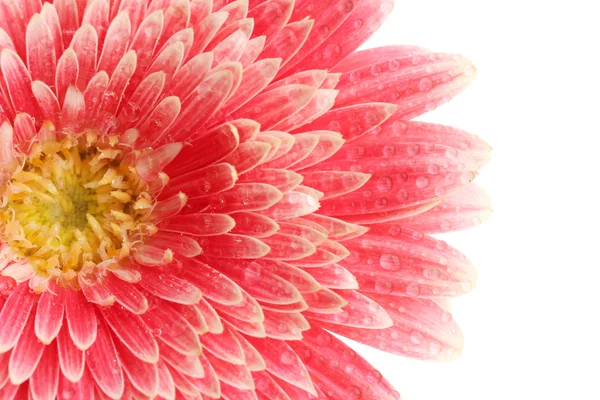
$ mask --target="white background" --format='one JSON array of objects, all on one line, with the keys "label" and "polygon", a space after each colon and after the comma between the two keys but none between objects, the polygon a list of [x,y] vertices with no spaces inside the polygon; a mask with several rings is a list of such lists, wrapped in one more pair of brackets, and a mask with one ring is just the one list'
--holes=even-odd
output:
[{"label": "white background", "polygon": [[600,400],[600,127],[600,13],[598,0],[574,1],[397,0],[394,12],[366,47],[403,43],[417,45],[440,51],[462,53],[474,61],[479,71],[475,83],[460,96],[422,119],[460,127],[484,137],[493,147],[493,157],[477,179],[494,198],[494,213],[489,221],[477,229],[443,236],[448,243],[457,247],[471,258],[479,269],[479,284],[471,294],[455,300],[454,314],[466,337],[466,346],[460,359],[449,363],[426,363],[405,359],[360,346],[360,350],[398,389],[405,400],[486,400],[527,399]]}]

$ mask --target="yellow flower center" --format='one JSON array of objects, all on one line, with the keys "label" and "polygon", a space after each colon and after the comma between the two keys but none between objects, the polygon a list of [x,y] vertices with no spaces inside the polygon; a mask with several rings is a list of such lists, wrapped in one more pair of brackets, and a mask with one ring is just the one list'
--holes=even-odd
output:
[{"label": "yellow flower center", "polygon": [[26,156],[22,156],[10,179],[0,189],[0,241],[8,244],[16,257],[29,263],[38,275],[70,279],[75,277],[80,270],[105,262],[109,263],[129,255],[132,248],[146,237],[155,233],[158,229],[146,219],[155,199],[148,193],[148,185],[138,175],[134,166],[138,154],[116,136],[99,136],[90,130],[76,135],[71,132],[52,133],[32,144]]}]

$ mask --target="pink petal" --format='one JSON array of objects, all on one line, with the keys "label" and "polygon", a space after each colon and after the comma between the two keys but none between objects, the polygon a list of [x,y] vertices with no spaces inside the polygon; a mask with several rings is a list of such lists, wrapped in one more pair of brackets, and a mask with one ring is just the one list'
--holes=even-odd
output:
[{"label": "pink petal", "polygon": [[85,361],[85,353],[77,348],[70,337],[66,329],[62,329],[57,336],[57,345],[60,369],[65,378],[69,381],[74,382],[78,382],[84,373]]},{"label": "pink petal", "polygon": [[35,295],[30,292],[27,282],[19,284],[15,290],[10,294],[0,313],[0,353],[4,353],[14,347],[22,333],[29,318],[34,305],[37,299]]},{"label": "pink petal", "polygon": [[219,212],[256,211],[264,210],[280,201],[283,197],[282,193],[274,187],[270,185],[257,183],[244,183],[236,185],[231,189],[212,197],[209,203],[211,212]]},{"label": "pink petal", "polygon": [[282,58],[282,67],[287,64],[300,49],[306,41],[314,24],[314,20],[310,19],[305,19],[287,24],[273,39],[271,43],[265,48],[261,54],[260,58]]},{"label": "pink petal", "polygon": [[198,312],[202,315],[207,324],[208,332],[215,334],[219,334],[223,332],[224,328],[220,318],[210,303],[205,300],[201,299],[198,304],[194,306]]},{"label": "pink petal", "polygon": [[[373,368],[368,362],[358,355],[349,347],[335,337],[321,329],[315,328],[305,333],[305,339],[300,342],[290,342],[290,345],[306,366],[314,382],[327,390],[328,397],[343,399],[359,396],[369,399],[388,400],[399,400],[400,396],[378,371]],[[336,364],[329,361],[339,359],[340,353],[344,357]],[[347,373],[348,369],[353,373]]]},{"label": "pink petal", "polygon": [[144,294],[138,290],[135,286],[116,277],[112,274],[108,274],[104,284],[108,291],[114,295],[117,302],[130,312],[137,315],[143,314],[148,308],[148,301]]},{"label": "pink petal", "polygon": [[27,69],[20,57],[14,52],[6,48],[1,51],[0,58],[0,69],[8,92],[6,97],[9,99],[16,113],[23,112],[28,114],[35,118],[39,116],[39,110],[31,89],[31,78]]},{"label": "pink petal", "polygon": [[167,302],[156,299],[154,304],[142,317],[156,338],[168,345],[175,350],[183,354],[190,355],[199,355],[202,348],[198,336],[191,325],[185,319],[182,315],[174,311]]},{"label": "pink petal", "polygon": [[208,17],[193,25],[194,35],[195,41],[190,51],[190,55],[196,55],[203,52],[225,22],[228,16],[228,14],[224,12],[211,13]]},{"label": "pink petal", "polygon": [[113,72],[122,58],[124,57],[129,43],[131,32],[131,22],[128,13],[122,11],[110,24],[107,30],[103,48],[98,61],[97,71],[105,71],[109,76],[113,74]]},{"label": "pink petal", "polygon": [[39,106],[41,115],[44,120],[48,120],[58,125],[60,108],[57,97],[49,86],[40,81],[34,81],[32,84],[32,92]]},{"label": "pink petal", "polygon": [[181,103],[178,97],[171,96],[163,99],[159,103],[152,111],[148,117],[138,126],[141,141],[147,145],[151,145],[163,139],[165,132],[167,132],[180,113],[181,107]]},{"label": "pink petal", "polygon": [[253,119],[261,124],[264,130],[268,129],[299,110],[309,102],[316,90],[310,86],[300,85],[287,85],[264,93],[257,96],[232,115],[233,118],[243,117]]},{"label": "pink petal", "polygon": [[[120,364],[128,377],[132,385],[143,394],[151,398],[158,394],[159,376],[157,365],[152,363],[143,362],[125,346],[121,342],[117,341],[115,343],[118,354]],[[155,361],[158,362],[158,356]]]},{"label": "pink petal", "polygon": [[21,384],[29,379],[39,364],[45,345],[38,340],[35,334],[34,327],[34,318],[30,317],[25,326],[16,346],[12,350],[9,362],[9,374],[11,383],[16,384]]},{"label": "pink petal", "polygon": [[60,104],[64,103],[64,98],[68,88],[72,86],[76,86],[79,73],[79,65],[76,53],[72,48],[68,48],[62,55],[58,61],[56,72],[55,81],[57,98]]},{"label": "pink petal", "polygon": [[159,383],[157,391],[158,395],[166,399],[175,399],[175,387],[172,376],[169,371],[164,362],[159,360],[159,363],[157,364],[159,380],[158,378]]},{"label": "pink petal", "polygon": [[198,356],[193,356],[182,354],[173,349],[165,344],[161,344],[160,349],[161,359],[167,363],[175,370],[185,375],[196,378],[201,378],[205,376],[203,367]]},{"label": "pink petal", "polygon": [[175,159],[181,150],[183,145],[180,143],[170,143],[160,147],[154,151],[142,153],[138,159],[136,165],[136,169],[143,180],[150,181],[156,179],[161,171],[174,159]]},{"label": "pink petal", "polygon": [[208,333],[201,336],[203,348],[216,357],[231,364],[241,365],[245,365],[244,351],[232,328],[226,326],[223,332],[219,334],[214,334]]},{"label": "pink petal", "polygon": [[222,160],[227,163],[228,163],[234,167],[238,175],[240,175],[251,170],[258,165],[262,163],[267,156],[271,149],[270,145],[266,143],[257,141],[249,141],[239,145],[237,149]]},{"label": "pink petal", "polygon": [[187,281],[176,276],[169,274],[168,271],[161,271],[156,268],[145,268],[142,272],[142,279],[140,282],[140,286],[150,293],[165,300],[180,304],[187,304],[192,305],[197,303],[200,299],[202,295],[201,291]]},{"label": "pink petal", "polygon": [[264,214],[277,221],[287,219],[299,217],[312,213],[318,209],[319,209],[319,203],[317,199],[309,195],[295,191],[291,191],[284,194],[282,199],[279,202],[268,209],[260,211]]},{"label": "pink petal", "polygon": [[170,183],[167,189],[163,193],[166,197],[181,191],[182,191],[191,199],[208,196],[230,189],[233,187],[237,179],[237,174],[234,168],[230,164],[224,163],[220,163],[182,175],[175,177]]},{"label": "pink petal", "polygon": [[215,303],[213,305],[220,313],[221,315],[225,314],[238,320],[251,323],[260,322],[264,321],[264,316],[262,312],[262,309],[256,300],[246,292],[242,290],[242,301],[233,305],[227,305]]},{"label": "pink petal", "polygon": [[64,305],[62,299],[62,291],[58,290],[53,294],[50,290],[46,290],[41,294],[38,304],[35,319],[35,332],[38,339],[43,343],[47,345],[51,343],[56,337],[63,324]]},{"label": "pink petal", "polygon": [[[94,398],[94,389],[96,386],[88,369],[86,369],[85,372],[79,380],[74,383],[70,381],[64,376],[60,375],[58,392],[61,394],[67,393],[69,397],[69,400],[89,400]],[[59,399],[63,400],[65,397],[59,397]]]},{"label": "pink petal", "polygon": [[59,378],[60,374],[59,366],[59,362],[56,344],[52,344],[44,347],[43,354],[38,366],[33,373],[29,381],[29,389],[33,400],[55,399],[58,393]]},{"label": "pink petal", "polygon": [[43,80],[46,84],[51,85],[54,81],[54,71],[56,67],[57,57],[55,52],[52,34],[48,26],[40,15],[36,13],[27,26],[26,40],[27,46],[27,64],[33,80]]},{"label": "pink petal", "polygon": [[226,258],[236,258],[247,259],[260,258],[266,255],[270,249],[267,245],[258,239],[249,236],[228,234],[224,234],[217,236],[212,236],[199,238],[198,242],[203,249],[203,255],[207,257]]},{"label": "pink petal", "polygon": [[119,306],[115,306],[101,310],[104,319],[111,329],[113,333],[122,345],[126,347],[138,360],[148,363],[153,363],[157,362],[159,357],[158,346],[149,328],[139,316],[130,313],[125,309]]},{"label": "pink petal", "polygon": [[[204,297],[214,302],[231,305],[240,303],[243,298],[242,291],[239,286],[226,276],[213,268],[195,259],[187,259],[184,263],[183,277],[199,288],[202,292]],[[199,306],[198,307],[202,306],[203,302],[202,300]],[[209,306],[205,303],[204,308]]]},{"label": "pink petal", "polygon": [[99,319],[98,330],[98,335],[96,340],[86,352],[86,364],[99,388],[108,396],[114,398],[120,398],[124,390],[124,377],[115,347],[109,331],[104,322]]},{"label": "pink petal", "polygon": [[63,39],[64,47],[68,47],[74,33],[77,29],[79,24],[79,18],[77,4],[76,0],[56,0],[54,4],[59,18],[61,29],[63,33]]},{"label": "pink petal", "polygon": [[109,3],[105,0],[91,0],[88,4],[83,15],[81,26],[83,27],[88,24],[93,27],[97,35],[98,43],[103,43],[105,34],[108,26],[109,16]]},{"label": "pink petal", "polygon": [[252,390],[254,387],[254,383],[250,372],[245,365],[241,365],[231,364],[218,358],[207,352],[204,356],[209,360],[220,380],[222,382],[243,390]]},{"label": "pink petal", "polygon": [[314,395],[316,395],[311,379],[302,361],[290,346],[286,342],[268,338],[261,339],[253,338],[248,338],[249,342],[258,349],[264,359],[267,366],[266,371],[293,385],[298,387]]},{"label": "pink petal", "polygon": [[69,289],[62,289],[62,297],[64,302],[67,325],[71,337],[76,347],[82,350],[87,350],[93,344],[96,339],[97,331],[97,322],[95,312],[95,308],[84,296],[80,291]]},{"label": "pink petal", "polygon": [[290,18],[294,7],[294,1],[290,0],[270,0],[260,3],[258,6],[250,8],[248,16],[254,19],[255,26],[253,32],[253,37],[262,36],[266,36],[266,43],[269,43],[284,27]]},{"label": "pink petal", "polygon": [[234,221],[235,226],[231,229],[231,233],[244,235],[260,238],[269,236],[275,233],[279,228],[278,224],[270,218],[259,214],[248,212],[240,212],[229,215]]}]

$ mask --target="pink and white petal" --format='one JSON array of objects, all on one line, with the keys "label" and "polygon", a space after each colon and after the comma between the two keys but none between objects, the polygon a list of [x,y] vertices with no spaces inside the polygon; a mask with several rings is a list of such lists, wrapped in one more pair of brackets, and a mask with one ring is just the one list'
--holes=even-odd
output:
[{"label": "pink and white petal", "polygon": [[332,110],[327,113],[306,126],[302,127],[302,131],[309,130],[328,130],[341,133],[345,140],[353,140],[369,132],[383,124],[398,109],[395,105],[384,103],[366,103],[362,104],[356,104],[345,107]]},{"label": "pink and white petal", "polygon": [[38,366],[33,373],[29,381],[29,388],[32,400],[37,400],[54,399],[58,394],[59,378],[60,374],[58,354],[56,344],[53,343],[44,347],[43,354]]},{"label": "pink and white petal", "polygon": [[96,339],[97,333],[97,323],[94,304],[88,302],[84,295],[79,291],[68,289],[61,289],[65,308],[66,320],[71,338],[76,346],[81,350],[87,350],[93,344]]},{"label": "pink and white petal", "polygon": [[[124,12],[120,12],[111,22],[107,30],[101,54],[98,61],[97,71],[104,71],[110,76],[112,75],[120,61],[124,57],[128,47],[131,34],[131,22],[128,13]],[[132,49],[136,50],[137,49],[132,46]]]},{"label": "pink and white petal", "polygon": [[[445,197],[444,197],[441,203],[423,213],[402,219],[401,223],[403,227],[431,234],[465,229],[479,225],[486,220],[492,214],[491,205],[491,198],[487,195],[483,189],[476,185],[472,184]],[[385,224],[390,225],[391,221]]]},{"label": "pink and white petal", "polygon": [[18,113],[15,118],[13,123],[14,129],[14,137],[17,142],[23,142],[28,141],[36,135],[37,131],[35,125],[35,121],[33,117],[28,114],[24,113]]},{"label": "pink and white petal", "polygon": [[194,33],[194,43],[190,51],[190,57],[195,56],[205,51],[207,46],[212,40],[227,20],[228,14],[224,12],[217,12],[212,14],[192,26]]},{"label": "pink and white petal", "polygon": [[289,344],[284,341],[268,338],[261,339],[255,338],[247,338],[250,343],[260,352],[264,359],[266,364],[266,371],[275,376],[293,385],[314,395],[316,394],[311,378],[304,364]]},{"label": "pink and white petal", "polygon": [[197,334],[202,335],[209,331],[207,322],[203,314],[193,305],[187,305],[175,303],[171,303],[171,306],[188,321],[194,330]]},{"label": "pink and white petal", "polygon": [[162,271],[156,268],[144,268],[142,271],[142,279],[139,284],[143,289],[156,296],[165,300],[179,304],[185,304],[190,305],[197,304],[202,295],[201,291],[196,287],[186,280],[178,277],[169,273],[168,270]]},{"label": "pink and white petal", "polygon": [[[7,169],[11,169],[16,168],[18,164],[15,153],[14,143],[15,139],[14,134],[14,130],[11,124],[7,121],[3,121],[0,126],[0,165]],[[1,282],[0,287],[4,284],[7,284],[7,282]],[[0,278],[1,279],[8,279],[8,277],[4,278]]]},{"label": "pink and white petal", "polygon": [[333,324],[338,324],[344,326],[355,327],[369,329],[383,329],[392,326],[393,322],[386,310],[377,303],[364,295],[358,292],[351,290],[337,290],[336,292],[344,298],[348,303],[343,309],[341,313],[333,314],[311,313],[306,311],[305,315],[314,323],[327,322]]},{"label": "pink and white petal", "polygon": [[13,51],[5,48],[1,51],[0,58],[0,69],[4,83],[8,91],[5,95],[10,102],[15,113],[23,112],[28,114],[37,119],[39,115],[39,109],[31,88],[31,77],[27,68],[20,57]]},{"label": "pink and white petal", "polygon": [[135,0],[120,0],[118,11],[117,10],[116,3],[113,7],[113,15],[111,19],[115,17],[113,16],[121,12],[125,12],[129,15],[131,22],[131,32],[136,33],[144,17],[147,13],[147,2],[142,2]]},{"label": "pink and white petal", "polygon": [[343,145],[345,141],[339,133],[331,131],[315,131],[311,134],[318,135],[319,139],[318,143],[306,158],[293,165],[293,170],[298,171],[317,164],[333,156]]},{"label": "pink and white petal", "polygon": [[291,17],[295,2],[292,0],[271,0],[262,2],[258,5],[249,9],[248,16],[249,17],[254,19],[255,25],[253,32],[253,37],[262,36],[266,36],[266,43],[270,43],[273,39],[285,26]]},{"label": "pink and white petal", "polygon": [[203,125],[221,106],[232,87],[234,78],[233,74],[229,70],[224,70],[210,75],[199,85],[192,92],[183,102],[180,114],[170,129],[171,140],[176,140],[185,138],[192,132]]},{"label": "pink and white petal", "polygon": [[162,72],[157,72],[147,76],[139,85],[128,100],[120,109],[118,115],[120,123],[125,127],[131,128],[135,126],[138,121],[142,120],[150,114],[159,98],[165,86],[165,74]]},{"label": "pink and white petal", "polygon": [[239,62],[245,67],[249,66],[256,61],[260,54],[263,50],[265,45],[265,36],[260,36],[249,40],[246,45],[242,54],[239,59]]},{"label": "pink and white petal", "polygon": [[204,370],[198,356],[193,356],[182,354],[173,349],[167,345],[161,343],[160,346],[161,360],[165,362],[175,370],[185,375],[195,378],[201,378],[205,376]]},{"label": "pink and white petal", "polygon": [[62,299],[62,291],[58,290],[51,284],[49,290],[45,290],[40,296],[36,311],[34,328],[36,335],[40,342],[48,345],[55,339],[63,324],[64,306]]},{"label": "pink and white petal", "polygon": [[237,149],[229,155],[223,159],[223,161],[232,165],[235,169],[238,175],[241,175],[253,169],[264,161],[272,148],[270,144],[259,141],[249,141],[239,145]]},{"label": "pink and white petal", "polygon": [[61,126],[64,128],[69,128],[73,130],[78,130],[85,122],[86,107],[83,93],[78,90],[75,86],[69,86],[65,95],[61,116]]},{"label": "pink and white petal", "polygon": [[140,134],[140,141],[142,144],[149,145],[159,142],[164,138],[165,134],[179,115],[181,110],[181,103],[179,98],[175,96],[170,96],[161,100],[158,105],[154,108],[150,114],[138,127]]},{"label": "pink and white petal", "polygon": [[266,334],[264,326],[262,322],[249,322],[240,320],[230,316],[226,314],[221,314],[222,320],[228,323],[238,331],[243,334],[248,336],[262,338],[266,337]]},{"label": "pink and white petal", "polygon": [[245,259],[251,259],[263,257],[270,252],[270,247],[260,240],[250,236],[229,234],[224,234],[217,236],[212,236],[199,238],[198,242],[203,249],[203,255],[207,257]]},{"label": "pink and white petal", "polygon": [[101,319],[99,319],[97,338],[92,345],[86,352],[86,364],[94,380],[100,389],[108,396],[112,398],[120,398],[124,391],[124,377],[122,369],[114,343],[110,333],[109,329]]},{"label": "pink and white petal", "polygon": [[303,176],[297,173],[284,169],[256,168],[241,176],[238,182],[242,183],[243,182],[262,183],[271,185],[275,187],[283,193],[285,193],[295,189],[303,180]]},{"label": "pink and white petal", "polygon": [[[304,363],[316,385],[327,388],[328,397],[338,399],[350,398],[359,396],[363,398],[383,400],[400,400],[400,396],[376,369],[344,343],[322,329],[315,328],[305,333],[305,340],[290,342],[291,347]],[[339,359],[341,354],[343,358],[336,364],[329,361]],[[353,373],[347,373],[349,369]]]},{"label": "pink and white petal", "polygon": [[281,60],[276,58],[274,59],[264,59],[255,63],[244,69],[241,83],[235,94],[227,100],[219,113],[214,118],[225,116],[237,110],[263,90],[272,80],[275,76],[279,68]]},{"label": "pink and white petal", "polygon": [[306,41],[314,25],[314,20],[306,18],[305,19],[287,24],[273,39],[271,43],[262,51],[260,58],[281,58],[282,60],[281,67],[285,66],[299,51]]},{"label": "pink and white petal", "polygon": [[269,236],[275,233],[279,228],[278,224],[270,218],[256,213],[246,212],[239,212],[228,215],[233,219],[235,224],[230,232],[234,234],[238,234],[261,238]]},{"label": "pink and white petal", "polygon": [[[138,390],[144,395],[152,398],[157,395],[159,382],[159,377],[157,365],[154,363],[150,363],[142,361],[134,354],[121,342],[117,340],[114,342],[117,351],[119,362],[123,370],[129,379],[134,388]],[[158,362],[158,356],[155,361]]]},{"label": "pink and white petal", "polygon": [[308,157],[318,144],[320,139],[319,135],[311,133],[306,133],[304,134],[297,134],[293,135],[293,141],[287,143],[287,146],[281,146],[279,152],[274,156],[272,160],[263,165],[264,168],[288,168],[300,162]]},{"label": "pink and white petal", "polygon": [[226,383],[222,382],[221,386],[222,398],[225,400],[258,400],[256,393],[254,389],[250,390],[245,390],[237,388]]},{"label": "pink and white petal", "polygon": [[164,11],[165,19],[163,32],[159,41],[159,47],[163,45],[170,38],[175,34],[189,25],[191,10],[190,0],[174,0]]},{"label": "pink and white petal", "polygon": [[[241,288],[229,278],[215,269],[195,259],[187,259],[181,263],[184,267],[182,274],[183,277],[196,286],[202,291],[204,298],[208,299],[212,302],[229,305],[238,304],[242,302],[243,296]],[[212,308],[202,299],[198,305],[204,313],[209,313]],[[210,322],[207,318],[207,323],[211,326]]]},{"label": "pink and white petal", "polygon": [[16,345],[11,352],[8,369],[11,383],[16,384],[22,384],[29,379],[37,367],[43,354],[45,345],[37,339],[35,332],[33,315],[31,315],[27,322],[19,339]]},{"label": "pink and white petal", "polygon": [[89,124],[95,124],[96,120],[99,115],[102,102],[109,84],[109,77],[104,71],[100,71],[91,78],[84,92],[84,98],[87,110],[86,111],[86,122]]},{"label": "pink and white petal", "polygon": [[475,71],[471,61],[460,56],[450,54],[426,53],[405,56],[402,51],[400,56],[390,61],[385,60],[375,64],[362,66],[350,72],[343,74],[337,87],[340,93],[336,102],[336,107],[342,107],[360,102],[386,102],[398,105],[398,117],[408,120],[433,109],[447,101],[465,88],[474,79]]},{"label": "pink and white petal", "polygon": [[164,72],[165,85],[169,85],[177,71],[183,63],[185,50],[183,42],[178,41],[172,44],[160,52],[156,57],[146,72],[145,71],[146,76],[156,72]]},{"label": "pink and white petal", "polygon": [[152,151],[143,152],[138,158],[136,164],[136,169],[140,175],[140,177],[146,181],[151,181],[158,178],[160,172],[178,156],[184,144],[175,142],[166,144]]},{"label": "pink and white petal", "polygon": [[245,365],[245,358],[243,349],[232,328],[227,325],[225,325],[223,333],[215,334],[207,333],[201,337],[203,348],[214,356],[222,360],[231,364],[241,365]]},{"label": "pink and white petal", "polygon": [[344,171],[313,171],[311,172],[305,172],[301,175],[304,177],[303,184],[320,191],[325,194],[323,200],[339,196],[353,191],[363,186],[371,177],[372,175],[358,172]]},{"label": "pink and white petal", "polygon": [[311,275],[311,274],[301,269],[283,262],[264,260],[260,260],[260,265],[266,270],[294,285],[299,292],[303,294],[312,293],[317,291],[321,288],[319,284]]},{"label": "pink and white petal", "polygon": [[122,305],[126,309],[132,313],[138,315],[142,314],[148,310],[148,301],[145,295],[133,285],[114,276],[114,274],[108,274],[108,275],[104,282],[106,289],[115,296],[116,302]]},{"label": "pink and white petal", "polygon": [[298,221],[297,223],[315,223],[323,229],[325,230],[328,238],[338,241],[346,240],[360,236],[368,231],[369,228],[347,222],[343,220],[327,216],[316,214],[311,214],[302,218],[302,221]]},{"label": "pink and white petal", "polygon": [[79,28],[75,34],[70,46],[74,50],[77,57],[79,68],[79,74],[77,78],[77,87],[83,91],[87,86],[91,78],[94,74],[96,70],[96,66],[99,41],[97,32],[91,25],[87,24]]},{"label": "pink and white petal", "polygon": [[158,220],[168,218],[174,216],[180,212],[183,208],[187,202],[188,198],[184,193],[181,192],[165,200],[158,201],[152,210],[149,216],[149,220]]},{"label": "pink and white petal", "polygon": [[[329,36],[324,41],[317,38],[315,42],[319,44],[315,47],[312,42],[306,43],[310,46],[307,51],[295,60],[295,67],[289,71],[294,72],[299,69],[324,68],[331,68],[343,60],[346,56],[354,51],[376,31],[392,10],[393,6],[393,0],[364,0],[356,3],[356,7],[351,11],[346,2],[341,8],[350,11],[350,15],[333,16],[332,25],[337,25],[337,21],[343,20],[342,24],[324,32]],[[318,23],[321,18],[316,18]]]},{"label": "pink and white petal", "polygon": [[163,342],[182,354],[191,355],[200,355],[202,348],[198,336],[188,321],[171,307],[168,302],[157,299],[153,299],[153,304],[142,317],[157,339]]},{"label": "pink and white petal", "polygon": [[69,87],[76,86],[79,74],[79,64],[76,53],[72,48],[68,48],[61,56],[57,64],[56,70],[55,83],[57,98],[61,105],[64,101],[65,95]]},{"label": "pink and white petal", "polygon": [[261,354],[242,334],[235,330],[231,330],[239,342],[243,350],[245,363],[248,369],[253,372],[256,371],[261,371],[266,368],[266,364]]},{"label": "pink and white petal", "polygon": [[108,27],[109,19],[109,4],[107,0],[91,0],[88,4],[83,14],[81,26],[89,25],[93,27],[97,35],[98,44],[103,43],[105,34]]},{"label": "pink and white petal", "polygon": [[352,71],[366,66],[380,63],[387,60],[389,62],[396,59],[430,52],[429,50],[420,47],[407,45],[391,45],[389,46],[385,46],[357,51],[350,54],[334,67],[333,71],[341,73],[348,73]]},{"label": "pink and white petal", "polygon": [[279,340],[302,340],[302,330],[310,329],[310,325],[300,312],[295,312],[268,310],[263,310],[265,317],[265,321],[263,322],[266,334],[267,337]]},{"label": "pink and white petal", "polygon": [[211,364],[203,354],[198,357],[200,361],[205,372],[205,376],[202,378],[189,378],[192,384],[198,391],[212,399],[216,399],[220,398],[221,394],[221,388],[219,380],[217,375],[214,369]]},{"label": "pink and white petal", "polygon": [[296,113],[290,116],[273,127],[275,129],[285,131],[292,131],[305,125],[309,124],[319,117],[323,115],[333,107],[335,99],[338,93],[338,90],[322,89],[318,89],[306,106]]},{"label": "pink and white petal", "polygon": [[115,306],[101,310],[104,319],[120,343],[124,346],[140,361],[147,363],[157,363],[159,356],[158,346],[151,331],[140,317],[129,312],[121,306],[115,305]]},{"label": "pink and white petal", "polygon": [[358,289],[359,285],[355,276],[345,268],[337,264],[333,264],[325,266],[310,269],[310,274],[321,286],[331,289]]},{"label": "pink and white petal", "polygon": [[166,399],[175,400],[175,385],[172,377],[165,363],[161,359],[157,364],[159,382],[157,391],[158,395]]},{"label": "pink and white petal", "polygon": [[106,115],[108,120],[103,122],[111,125],[114,124],[113,117],[117,112],[119,106],[124,99],[124,91],[137,67],[137,54],[133,51],[128,51],[113,69],[113,71],[107,90],[110,95],[104,97],[101,107],[101,112]]},{"label": "pink and white petal", "polygon": [[261,306],[259,305],[257,301],[246,292],[242,290],[242,302],[232,305],[225,305],[216,303],[212,305],[219,311],[220,315],[225,314],[238,320],[251,323],[261,322],[264,321],[264,317]]},{"label": "pink and white petal", "polygon": [[[70,381],[64,376],[60,374],[59,381],[59,385],[58,390],[60,394],[65,393],[70,393],[71,395],[70,400],[90,400],[95,398],[94,394],[94,390],[96,386],[92,377],[88,369],[87,368],[80,379],[74,383]],[[64,398],[59,397],[59,399],[64,400]]]},{"label": "pink and white petal", "polygon": [[317,89],[304,85],[287,85],[263,93],[257,96],[232,115],[233,119],[241,117],[253,119],[261,124],[263,130],[267,130],[286,118],[303,108],[310,100]]},{"label": "pink and white petal", "polygon": [[230,212],[251,211],[259,211],[267,209],[282,200],[284,195],[276,188],[270,185],[258,183],[241,183],[235,185],[233,188],[210,198],[209,203],[211,212],[221,212],[226,213]]},{"label": "pink and white petal", "polygon": [[207,324],[208,332],[215,334],[219,334],[224,331],[224,327],[220,318],[215,309],[211,306],[209,302],[203,299],[201,299],[194,307],[202,316]]},{"label": "pink and white petal", "polygon": [[53,84],[54,80],[54,71],[56,67],[57,57],[55,52],[52,34],[48,26],[40,15],[36,13],[28,23],[26,35],[27,53],[27,62],[28,68],[33,80],[39,80],[44,82],[49,85]]},{"label": "pink and white petal", "polygon": [[202,253],[202,249],[199,245],[196,240],[186,235],[178,233],[161,232],[154,235],[145,242],[144,247],[149,246],[163,251],[169,253],[173,252],[186,258],[194,257]]},{"label": "pink and white petal", "polygon": [[173,78],[170,86],[167,90],[167,94],[177,96],[182,99],[186,99],[188,95],[192,92],[194,88],[198,86],[206,76],[210,69],[213,59],[213,53],[200,53],[181,66]]},{"label": "pink and white petal", "polygon": [[224,234],[230,232],[235,225],[235,221],[228,214],[202,213],[195,214],[179,215],[167,219],[159,224],[160,229],[169,232],[173,232],[197,236],[211,236]]},{"label": "pink and white petal", "polygon": [[313,197],[309,195],[295,191],[291,191],[284,194],[282,199],[277,203],[271,207],[265,210],[262,210],[261,213],[277,221],[282,220],[300,217],[314,212],[319,209],[319,201]]},{"label": "pink and white petal", "polygon": [[257,394],[260,400],[278,399],[283,400],[293,400],[283,389],[271,376],[268,372],[263,371],[253,372],[253,376],[255,383]]},{"label": "pink and white petal", "polygon": [[250,390],[254,389],[254,384],[251,373],[245,365],[232,364],[222,360],[208,352],[203,355],[208,359],[222,383],[228,384],[242,390]]},{"label": "pink and white petal", "polygon": [[0,313],[0,353],[3,353],[13,348],[17,343],[24,329],[28,319],[33,319],[32,311],[33,307],[37,300],[37,296],[32,293],[29,288],[27,282],[19,284],[9,296]]},{"label": "pink and white petal", "polygon": [[171,175],[179,175],[191,171],[199,169],[223,160],[226,156],[232,153],[238,146],[240,142],[238,131],[234,125],[227,123],[210,130],[204,135],[198,137],[191,146],[185,146],[182,150],[179,157],[175,159],[173,163],[164,170]]},{"label": "pink and white petal", "polygon": [[70,337],[66,329],[61,329],[57,337],[56,343],[57,345],[59,365],[63,376],[69,381],[73,382],[77,382],[83,377],[85,366],[85,352],[77,348]]},{"label": "pink and white petal", "polygon": [[343,307],[347,306],[348,302],[341,296],[332,290],[322,287],[319,291],[303,294],[303,298],[309,306],[309,312],[321,314],[336,314],[340,312]]},{"label": "pink and white petal", "polygon": [[[360,285],[360,291],[410,297],[445,297],[463,294],[471,290],[477,279],[477,275],[471,263],[461,254],[443,242],[429,237],[418,231],[390,224],[390,226],[374,227],[372,231],[359,238],[343,242],[351,253],[341,264],[355,275]],[[421,275],[419,282],[415,281],[415,274]]]},{"label": "pink and white petal", "polygon": [[34,81],[32,84],[32,92],[37,102],[42,118],[58,125],[60,108],[57,97],[51,88],[43,82],[39,81]]},{"label": "pink and white petal", "polygon": [[79,26],[80,18],[76,0],[56,0],[53,4],[57,12],[62,32],[63,43],[65,48],[68,47],[75,32]]},{"label": "pink and white petal", "polygon": [[235,169],[232,165],[225,163],[219,163],[201,169],[177,176],[170,181],[169,185],[163,193],[162,196],[170,196],[179,192],[183,192],[191,199],[214,195],[232,188],[237,180],[237,173]]}]

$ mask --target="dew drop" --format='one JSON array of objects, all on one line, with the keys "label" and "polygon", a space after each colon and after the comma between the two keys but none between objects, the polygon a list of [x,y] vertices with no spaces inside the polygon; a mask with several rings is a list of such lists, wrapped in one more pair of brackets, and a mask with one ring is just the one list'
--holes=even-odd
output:
[{"label": "dew drop", "polygon": [[385,253],[381,255],[380,260],[380,265],[383,269],[391,271],[398,271],[401,267],[401,263],[400,258],[395,254]]},{"label": "dew drop", "polygon": [[386,177],[381,177],[377,182],[377,187],[379,191],[386,192],[392,190],[393,184],[393,183],[390,177],[384,176]]},{"label": "dew drop", "polygon": [[410,336],[411,341],[415,344],[421,344],[423,339],[423,335],[421,332],[417,331],[413,331]]},{"label": "dew drop", "polygon": [[429,184],[429,179],[426,177],[420,177],[416,179],[416,184],[418,188],[424,188],[428,186]]},{"label": "dew drop", "polygon": [[295,364],[294,363],[296,359],[295,356],[295,354],[288,350],[289,351],[284,351],[281,355],[280,361],[281,359],[282,364],[289,365]]},{"label": "dew drop", "polygon": [[412,297],[416,297],[420,294],[420,290],[419,286],[415,284],[411,284],[406,287],[406,294]]},{"label": "dew drop", "polygon": [[435,164],[429,164],[428,169],[429,174],[435,175],[439,173],[439,167]]},{"label": "dew drop", "polygon": [[429,344],[429,350],[431,355],[438,355],[441,351],[441,345],[439,342],[435,341],[431,341]]},{"label": "dew drop", "polygon": [[427,77],[423,78],[419,81],[419,90],[424,91],[428,91],[432,88],[433,84],[431,79]]},{"label": "dew drop", "polygon": [[392,283],[386,280],[377,280],[375,283],[375,290],[380,293],[385,294],[389,294],[392,290]]},{"label": "dew drop", "polygon": [[409,155],[413,156],[418,154],[420,149],[419,145],[417,144],[412,144],[407,146],[407,151]]}]

